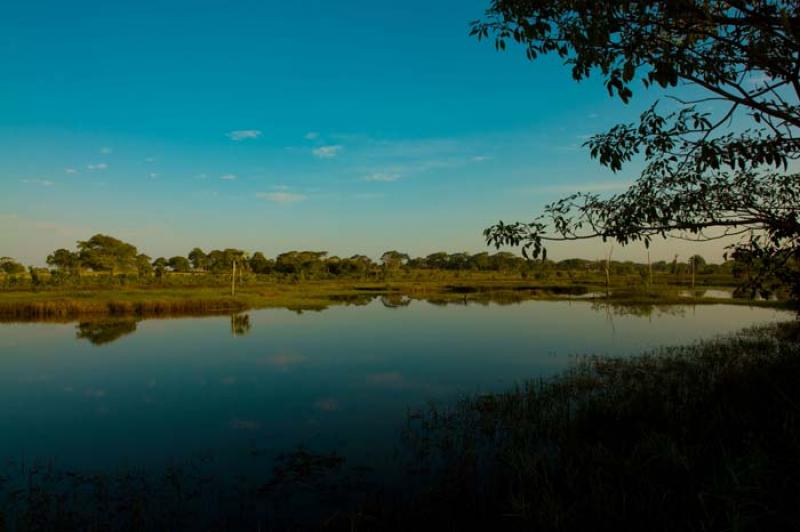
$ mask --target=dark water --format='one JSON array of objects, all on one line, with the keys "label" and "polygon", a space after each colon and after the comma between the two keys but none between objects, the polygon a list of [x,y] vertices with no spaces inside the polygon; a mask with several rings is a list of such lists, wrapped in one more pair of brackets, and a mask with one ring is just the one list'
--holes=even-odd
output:
[{"label": "dark water", "polygon": [[364,306],[336,306],[321,312],[298,313],[281,309],[251,311],[247,315],[138,321],[123,319],[76,323],[0,324],[0,462],[5,463],[53,463],[66,470],[103,472],[125,467],[158,470],[177,462],[212,459],[218,470],[241,475],[270,467],[274,456],[300,445],[319,451],[335,451],[350,461],[381,469],[393,453],[408,410],[432,400],[444,402],[465,393],[505,389],[525,378],[551,374],[568,366],[574,355],[591,353],[630,354],[661,345],[679,344],[734,331],[753,324],[789,319],[789,314],[769,309],[730,305],[654,308],[608,308],[587,302],[533,301],[510,305],[437,305],[416,301],[400,308],[388,308],[378,300]]}]

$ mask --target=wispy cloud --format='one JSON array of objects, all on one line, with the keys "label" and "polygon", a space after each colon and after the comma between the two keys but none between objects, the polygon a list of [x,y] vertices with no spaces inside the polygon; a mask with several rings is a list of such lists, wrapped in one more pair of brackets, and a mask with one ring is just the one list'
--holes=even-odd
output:
[{"label": "wispy cloud", "polygon": [[232,181],[237,179],[237,176],[234,174],[225,174],[219,177],[222,180],[228,181]]},{"label": "wispy cloud", "polygon": [[318,158],[325,159],[335,158],[342,149],[342,145],[328,145],[316,148],[312,151],[313,155]]},{"label": "wispy cloud", "polygon": [[385,193],[358,193],[354,195],[355,199],[361,200],[365,200],[378,199],[386,197]]},{"label": "wispy cloud", "polygon": [[227,137],[234,141],[240,141],[250,139],[256,139],[262,136],[262,131],[255,129],[250,129],[246,130],[234,130],[227,133],[226,134]]},{"label": "wispy cloud", "polygon": [[147,163],[152,163],[156,161],[156,158],[151,156],[149,157],[147,157],[143,160]]},{"label": "wispy cloud", "polygon": [[476,155],[478,156],[473,156],[470,160],[473,162],[483,162],[491,159],[492,157],[484,155]]},{"label": "wispy cloud", "polygon": [[22,179],[20,182],[28,184],[34,184],[42,186],[47,187],[53,186],[55,184],[53,181],[35,178],[30,179]]},{"label": "wispy cloud", "polygon": [[603,182],[590,182],[566,184],[526,187],[518,190],[522,192],[535,193],[550,193],[569,194],[577,192],[618,192],[626,190],[633,183],[630,181],[607,181]]},{"label": "wispy cloud", "polygon": [[110,154],[113,152],[113,149],[109,147],[102,147],[99,151],[100,153],[105,155]]},{"label": "wispy cloud", "polygon": [[105,170],[110,166],[106,163],[102,162],[98,163],[91,163],[87,165],[87,169],[92,170]]},{"label": "wispy cloud", "polygon": [[295,203],[303,201],[308,197],[302,194],[287,192],[272,192],[270,193],[260,193],[256,194],[257,197],[275,203]]},{"label": "wispy cloud", "polygon": [[315,140],[319,137],[319,133],[314,131],[309,131],[311,132],[306,133],[305,138],[307,140]]},{"label": "wispy cloud", "polygon": [[392,182],[396,181],[401,177],[397,174],[376,172],[363,177],[363,181],[374,182]]},{"label": "wispy cloud", "polygon": [[66,175],[67,174],[73,175],[78,173],[78,171],[76,169],[72,168],[66,168],[65,171]]},{"label": "wispy cloud", "polygon": [[192,176],[196,179],[204,180],[208,178],[207,174],[203,173],[202,173]]},{"label": "wispy cloud", "polygon": [[150,178],[153,179],[158,178],[159,176],[159,174],[155,172],[150,172],[149,175]]}]

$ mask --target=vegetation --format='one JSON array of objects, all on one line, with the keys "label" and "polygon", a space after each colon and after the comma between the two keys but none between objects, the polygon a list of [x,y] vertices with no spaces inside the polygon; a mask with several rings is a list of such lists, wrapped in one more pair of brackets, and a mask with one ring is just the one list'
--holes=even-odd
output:
[{"label": "vegetation", "polygon": [[[484,21],[475,21],[472,32],[479,38],[494,36],[497,49],[505,49],[508,40],[524,45],[529,60],[553,53],[564,59],[576,81],[599,71],[610,94],[629,102],[634,82],[641,80],[645,86],[674,87],[680,82],[688,87],[670,98],[678,110],[663,114],[656,103],[642,114],[638,124],[620,124],[586,142],[592,157],[615,172],[632,160],[645,160],[641,176],[626,192],[608,197],[577,192],[545,207],[543,214],[528,223],[499,224],[486,230],[487,241],[496,245],[519,245],[534,257],[545,256],[547,242],[593,238],[612,239],[624,244],[682,233],[701,241],[736,235],[743,239],[733,246],[734,257],[752,266],[752,291],[777,279],[792,285],[795,297],[800,295],[800,176],[789,163],[800,158],[800,145],[796,136],[800,121],[800,5],[792,1],[652,0],[598,2],[589,0],[493,0]],[[714,114],[705,111],[709,102],[721,111]]]},{"label": "vegetation", "polygon": [[535,381],[506,393],[466,398],[452,408],[429,408],[412,416],[407,437],[419,452],[420,464],[432,472],[435,487],[415,503],[450,527],[503,522],[510,528],[545,530],[788,530],[800,525],[800,409],[800,393],[795,383],[800,371],[800,337],[797,322],[745,331],[732,337],[679,348],[664,349],[633,358],[590,357],[580,360],[571,371],[551,379]]},{"label": "vegetation", "polygon": [[[0,316],[5,319],[60,318],[88,315],[135,316],[236,312],[249,308],[283,306],[296,309],[322,308],[368,295],[402,294],[434,300],[513,300],[583,296],[603,296],[619,302],[691,302],[677,288],[739,287],[756,274],[747,262],[732,260],[719,264],[709,263],[697,254],[682,262],[677,259],[644,264],[625,261],[569,259],[560,261],[533,261],[509,252],[485,253],[434,253],[418,258],[395,250],[384,253],[378,263],[363,255],[341,258],[319,251],[290,251],[271,259],[261,252],[250,253],[233,248],[206,252],[196,247],[185,256],[152,259],[130,244],[106,235],[96,235],[78,243],[76,251],[57,249],[46,258],[52,269],[25,267],[8,258],[2,261],[4,273],[0,275]],[[788,297],[787,285],[777,280],[759,291],[763,299]],[[705,302],[704,296],[690,298],[697,302]]]}]

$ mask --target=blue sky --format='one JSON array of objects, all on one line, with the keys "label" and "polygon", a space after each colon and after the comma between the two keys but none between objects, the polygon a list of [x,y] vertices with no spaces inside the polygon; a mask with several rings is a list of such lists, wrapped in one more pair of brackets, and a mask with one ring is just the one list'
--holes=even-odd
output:
[{"label": "blue sky", "polygon": [[[481,16],[486,0],[452,0],[436,2],[296,1],[27,2],[8,0],[0,18],[0,252],[39,264],[48,252],[100,231],[124,238],[152,256],[186,253],[192,248],[239,247],[272,255],[292,249],[318,249],[341,255],[365,253],[375,257],[388,248],[415,254],[485,250],[481,229],[498,220],[528,219],[544,204],[574,190],[618,191],[637,174],[635,166],[615,175],[597,165],[580,145],[588,135],[637,116],[658,95],[640,90],[629,106],[608,97],[598,78],[577,84],[556,58],[529,63],[520,49],[503,53],[468,36],[469,22]],[[552,256],[598,258],[608,245],[582,243],[551,247]],[[718,250],[671,242],[655,245],[657,259],[706,249],[710,259],[718,259]],[[620,258],[644,259],[642,246],[614,252]]]}]

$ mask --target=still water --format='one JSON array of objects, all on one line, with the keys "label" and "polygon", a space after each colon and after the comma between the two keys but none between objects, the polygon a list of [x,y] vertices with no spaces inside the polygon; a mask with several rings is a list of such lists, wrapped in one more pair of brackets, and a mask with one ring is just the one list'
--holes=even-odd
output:
[{"label": "still water", "polygon": [[510,305],[436,305],[416,300],[399,308],[377,299],[363,306],[335,306],[320,312],[295,312],[284,309],[257,310],[244,315],[135,321],[124,319],[77,323],[17,323],[0,325],[0,462],[47,461],[70,470],[101,471],[120,467],[161,468],[172,462],[213,456],[221,469],[231,472],[252,467],[240,458],[257,454],[269,457],[300,445],[320,451],[332,451],[374,466],[390,455],[409,408],[419,407],[432,400],[445,402],[462,394],[505,389],[526,378],[551,374],[568,366],[576,354],[630,354],[658,346],[685,343],[730,332],[750,325],[788,319],[791,315],[776,310],[735,305],[653,308],[609,308],[581,301],[531,301]]}]

